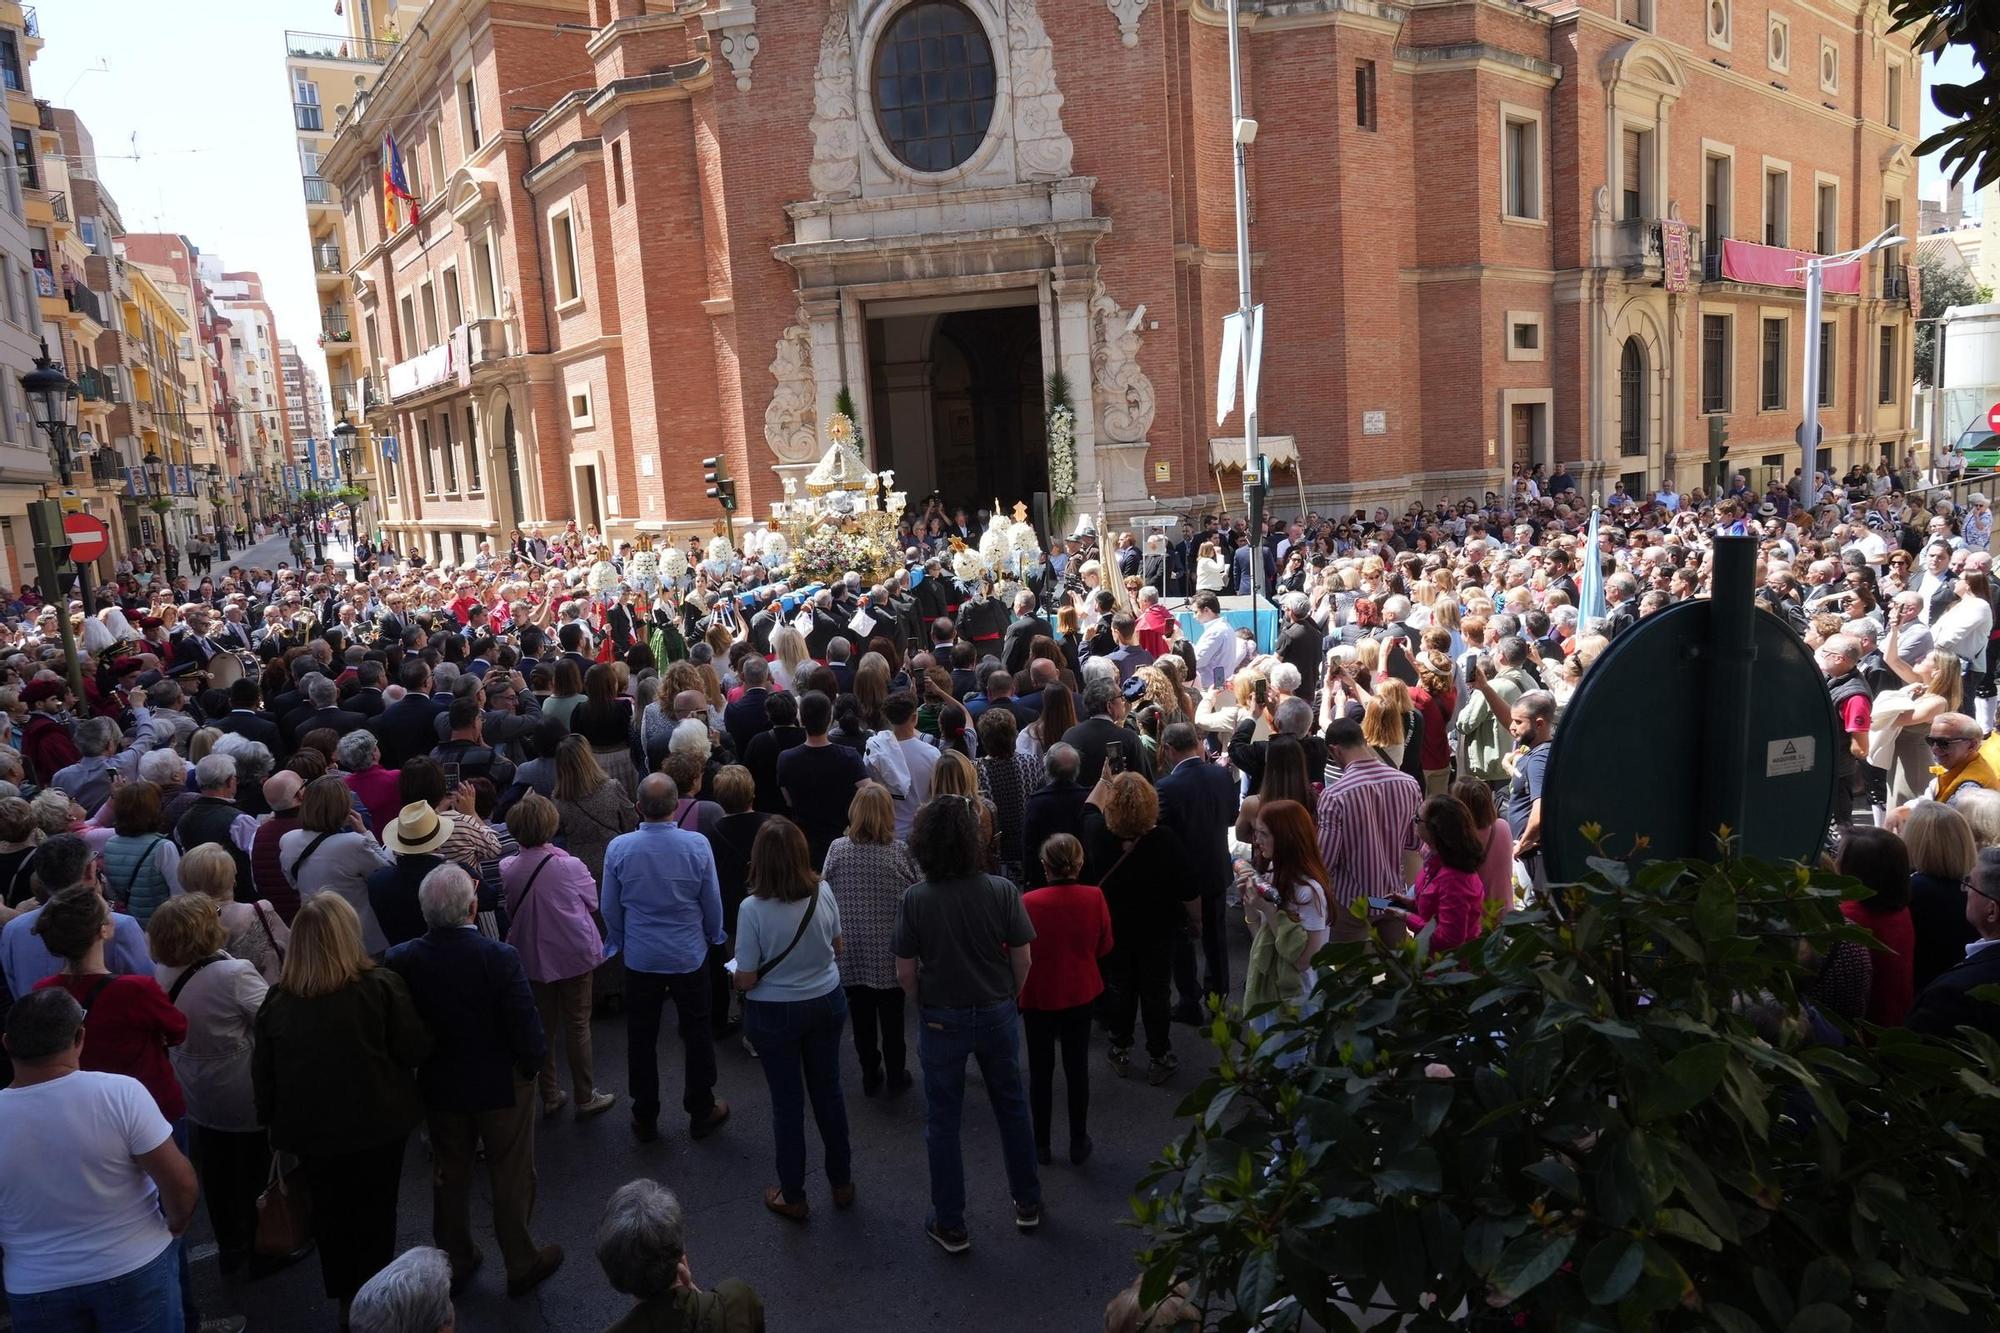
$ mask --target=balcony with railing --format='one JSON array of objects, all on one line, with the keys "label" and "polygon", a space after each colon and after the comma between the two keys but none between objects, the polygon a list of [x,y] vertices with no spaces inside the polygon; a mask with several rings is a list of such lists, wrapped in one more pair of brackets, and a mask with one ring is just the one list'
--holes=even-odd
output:
[{"label": "balcony with railing", "polygon": [[1883,300],[1891,301],[1908,302],[1910,298],[1909,280],[1905,267],[1901,264],[1883,260],[1881,266],[1880,294]]},{"label": "balcony with railing", "polygon": [[470,363],[475,366],[502,359],[509,355],[506,322],[496,318],[473,320],[466,326]]},{"label": "balcony with railing", "polygon": [[351,343],[353,333],[343,310],[329,309],[322,312],[322,331],[320,340],[322,345],[330,343]]},{"label": "balcony with railing", "polygon": [[315,175],[304,177],[304,193],[306,204],[314,206],[329,206],[333,203],[330,184],[323,178]]},{"label": "balcony with railing", "polygon": [[322,243],[313,247],[313,261],[316,274],[339,276],[345,274],[338,246],[330,243]]},{"label": "balcony with railing", "polygon": [[1663,262],[1661,230],[1658,220],[1640,217],[1621,219],[1614,224],[1614,261],[1628,279],[1656,281],[1661,277]]},{"label": "balcony with railing", "polygon": [[347,34],[329,34],[289,30],[284,33],[288,55],[302,59],[352,61],[361,63],[382,64],[397,50],[397,41],[385,38],[355,38]]},{"label": "balcony with railing", "polygon": [[299,131],[321,132],[324,128],[321,106],[316,102],[294,102],[295,126]]},{"label": "balcony with railing", "polygon": [[39,39],[42,35],[37,12],[34,6],[25,5],[21,7],[23,18],[23,28],[27,37]]},{"label": "balcony with railing", "polygon": [[101,326],[107,323],[103,302],[96,292],[83,283],[73,283],[65,292],[68,308],[73,312],[82,314]]}]

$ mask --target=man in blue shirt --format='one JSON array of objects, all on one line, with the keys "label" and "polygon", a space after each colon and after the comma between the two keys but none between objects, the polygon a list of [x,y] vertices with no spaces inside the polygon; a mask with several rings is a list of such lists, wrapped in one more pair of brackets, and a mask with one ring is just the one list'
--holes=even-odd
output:
[{"label": "man in blue shirt", "polygon": [[706,1138],[728,1118],[729,1106],[712,1095],[717,1076],[707,968],[710,947],[726,942],[717,873],[708,841],[699,833],[677,827],[672,820],[680,796],[673,779],[655,772],[640,782],[637,806],[643,825],[636,831],[613,839],[605,853],[600,907],[606,926],[606,954],[624,956],[627,970],[628,1074],[635,1134],[642,1143],[658,1139],[659,1094],[656,1050],[663,1004],[672,996],[685,1053],[684,1105],[693,1139]]},{"label": "man in blue shirt", "polygon": [[[40,981],[62,970],[63,961],[50,952],[33,929],[45,901],[57,891],[84,883],[101,890],[96,859],[82,838],[69,833],[49,838],[34,852],[31,867],[37,889],[38,904],[9,921],[0,932],[0,968],[9,994],[16,998],[26,995]],[[143,927],[128,914],[113,912],[114,934],[106,949],[106,967],[114,974],[152,975],[153,968]]]}]

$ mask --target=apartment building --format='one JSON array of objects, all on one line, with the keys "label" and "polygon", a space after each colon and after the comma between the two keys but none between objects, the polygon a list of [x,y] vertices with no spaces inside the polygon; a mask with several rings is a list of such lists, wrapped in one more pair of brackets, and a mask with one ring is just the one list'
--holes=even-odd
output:
[{"label": "apartment building", "polygon": [[217,350],[227,366],[233,427],[243,445],[248,504],[254,517],[269,518],[288,502],[287,468],[294,455],[294,442],[285,412],[276,319],[263,295],[261,277],[253,271],[226,271],[219,256],[201,255],[201,271],[227,328]]}]

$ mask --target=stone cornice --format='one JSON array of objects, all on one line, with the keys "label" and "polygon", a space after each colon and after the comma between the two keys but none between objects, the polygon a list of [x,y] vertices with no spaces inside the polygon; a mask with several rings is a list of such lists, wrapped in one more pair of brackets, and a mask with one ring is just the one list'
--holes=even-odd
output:
[{"label": "stone cornice", "polygon": [[626,106],[687,99],[696,90],[708,87],[712,81],[711,66],[707,58],[703,57],[673,66],[661,73],[618,79],[602,86],[591,95],[584,106],[588,114],[601,121]]},{"label": "stone cornice", "polygon": [[523,175],[523,186],[531,195],[575,167],[599,161],[602,156],[602,138],[593,137],[572,142],[545,160],[536,164]]}]

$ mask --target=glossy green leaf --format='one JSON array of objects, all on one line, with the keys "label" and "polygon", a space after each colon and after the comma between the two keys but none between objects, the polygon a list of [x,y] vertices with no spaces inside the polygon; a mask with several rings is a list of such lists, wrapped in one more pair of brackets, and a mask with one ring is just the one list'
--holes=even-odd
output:
[{"label": "glossy green leaf", "polygon": [[1580,1275],[1584,1296],[1596,1305],[1612,1305],[1623,1299],[1638,1279],[1644,1267],[1645,1249],[1639,1241],[1629,1236],[1613,1235],[1593,1246],[1583,1263]]}]

